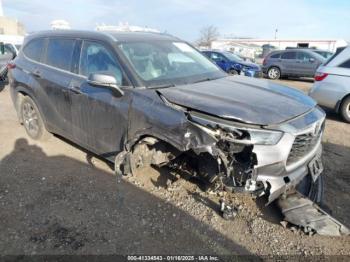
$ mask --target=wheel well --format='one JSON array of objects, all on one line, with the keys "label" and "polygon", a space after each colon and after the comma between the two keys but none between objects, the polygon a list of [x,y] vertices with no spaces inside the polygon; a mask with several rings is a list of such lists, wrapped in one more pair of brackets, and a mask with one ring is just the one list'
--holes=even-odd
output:
[{"label": "wheel well", "polygon": [[279,70],[282,75],[282,72],[280,67],[275,65],[273,65],[269,67],[268,70],[268,72],[271,68],[275,68],[279,69]]},{"label": "wheel well", "polygon": [[24,97],[29,96],[27,97],[31,98],[37,107],[39,111],[41,117],[44,123],[45,128],[47,129],[46,120],[45,116],[42,111],[40,106],[34,98],[27,92],[22,90],[18,90],[17,92],[16,103],[16,109],[18,117],[19,120],[22,125],[23,121],[20,112],[19,108],[20,104]]},{"label": "wheel well", "polygon": [[346,95],[338,102],[338,104],[336,110],[337,114],[339,112],[342,105],[345,100],[350,97],[350,93]]},{"label": "wheel well", "polygon": [[21,116],[20,112],[20,108],[19,108],[22,101],[25,96],[28,96],[28,94],[22,91],[18,91],[16,95],[16,100],[15,100],[16,102],[15,107],[17,114],[20,124],[24,123],[23,122],[22,116]]}]

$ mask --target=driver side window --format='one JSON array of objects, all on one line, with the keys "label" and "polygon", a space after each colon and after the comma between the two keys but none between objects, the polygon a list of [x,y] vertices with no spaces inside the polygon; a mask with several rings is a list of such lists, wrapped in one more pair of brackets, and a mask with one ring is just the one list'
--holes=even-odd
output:
[{"label": "driver side window", "polygon": [[123,76],[122,69],[115,57],[110,51],[101,44],[96,42],[88,41],[84,41],[81,53],[80,63],[79,70],[79,74],[83,75],[87,77],[92,73],[98,73],[103,74],[110,75],[115,77],[119,86],[129,86],[128,82]]}]

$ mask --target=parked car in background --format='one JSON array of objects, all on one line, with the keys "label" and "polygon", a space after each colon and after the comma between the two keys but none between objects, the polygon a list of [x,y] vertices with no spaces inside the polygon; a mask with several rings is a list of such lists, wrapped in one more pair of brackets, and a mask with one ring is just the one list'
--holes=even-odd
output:
[{"label": "parked car in background", "polygon": [[330,58],[334,53],[333,53],[329,51],[324,50],[314,49],[315,50],[310,50],[322,56],[326,59]]},{"label": "parked car in background", "polygon": [[332,110],[340,114],[346,122],[350,123],[350,46],[344,49],[341,49],[323,65],[318,69],[315,75],[315,81],[313,86],[309,93],[310,96],[317,101],[319,105]]},{"label": "parked car in background", "polygon": [[244,61],[243,59],[236,55],[230,52],[226,51],[203,51],[202,53],[218,65],[221,69],[230,74],[236,75],[237,74],[253,77],[260,77],[262,76],[262,72],[260,66],[256,64]]},{"label": "parked car in background", "polygon": [[168,166],[182,170],[234,192],[244,192],[258,196],[266,194],[270,202],[301,184],[303,194],[314,196],[313,201],[320,201],[322,189],[322,172],[321,145],[325,116],[314,100],[297,90],[259,79],[228,75],[190,45],[180,39],[164,34],[137,32],[117,32],[111,33],[64,30],[35,33],[27,37],[21,52],[12,63],[9,73],[11,97],[19,118],[29,137],[37,140],[47,138],[48,132],[58,134],[114,163],[116,175],[130,174],[148,166]]},{"label": "parked car in background", "polygon": [[326,61],[324,57],[314,52],[309,49],[290,49],[284,50],[274,51],[267,55],[263,61],[262,69],[269,79],[278,79],[281,77],[286,77],[290,76],[297,77],[313,77],[317,69],[320,65]]},{"label": "parked car in background", "polygon": [[316,53],[322,56],[326,59],[327,59],[333,55],[333,53],[329,51],[320,49],[313,48],[309,48],[293,47],[287,47],[286,50],[296,50],[294,49],[303,50],[308,50]]},{"label": "parked car in background", "polygon": [[8,70],[7,66],[9,61],[10,61],[16,57],[18,53],[18,51],[15,45],[8,43],[1,43],[0,41],[0,81],[4,82],[7,78],[7,74]]}]

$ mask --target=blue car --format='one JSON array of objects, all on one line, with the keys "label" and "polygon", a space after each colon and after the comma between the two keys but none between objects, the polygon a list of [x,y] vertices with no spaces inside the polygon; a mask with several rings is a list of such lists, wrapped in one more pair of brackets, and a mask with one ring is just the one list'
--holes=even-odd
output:
[{"label": "blue car", "polygon": [[260,66],[256,64],[247,62],[238,56],[230,52],[224,51],[203,51],[202,53],[207,57],[213,61],[222,69],[226,72],[232,74],[238,74],[253,77],[260,77],[262,76],[262,72]]}]

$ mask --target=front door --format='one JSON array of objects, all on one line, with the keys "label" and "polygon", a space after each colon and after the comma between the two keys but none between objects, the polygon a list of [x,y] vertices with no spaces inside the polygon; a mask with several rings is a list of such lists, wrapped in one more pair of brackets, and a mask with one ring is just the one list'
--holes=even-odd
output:
[{"label": "front door", "polygon": [[298,68],[299,74],[305,76],[314,76],[315,73],[319,65],[317,60],[310,54],[306,52],[301,51],[297,53]]},{"label": "front door", "polygon": [[219,53],[213,52],[211,54],[211,59],[223,70],[227,72],[229,70],[228,66],[229,68],[229,62],[226,57],[225,57]]},{"label": "front door", "polygon": [[[70,84],[70,89],[74,90],[70,94],[72,110],[73,135],[76,141],[93,151],[106,157],[113,155],[123,149],[124,140],[127,136],[128,118],[128,112],[130,101],[131,88],[129,83],[123,72],[121,67],[112,49],[99,42],[89,41],[83,41],[81,51],[78,71],[76,76],[74,76]],[[111,88],[93,86],[88,83],[87,78],[91,73],[107,74],[115,77],[119,87],[123,88],[125,95],[118,98]]]},{"label": "front door", "polygon": [[282,73],[283,74],[288,74],[292,75],[296,74],[298,65],[296,57],[296,52],[294,51],[288,51],[290,52],[286,52],[281,55],[280,65]]}]

